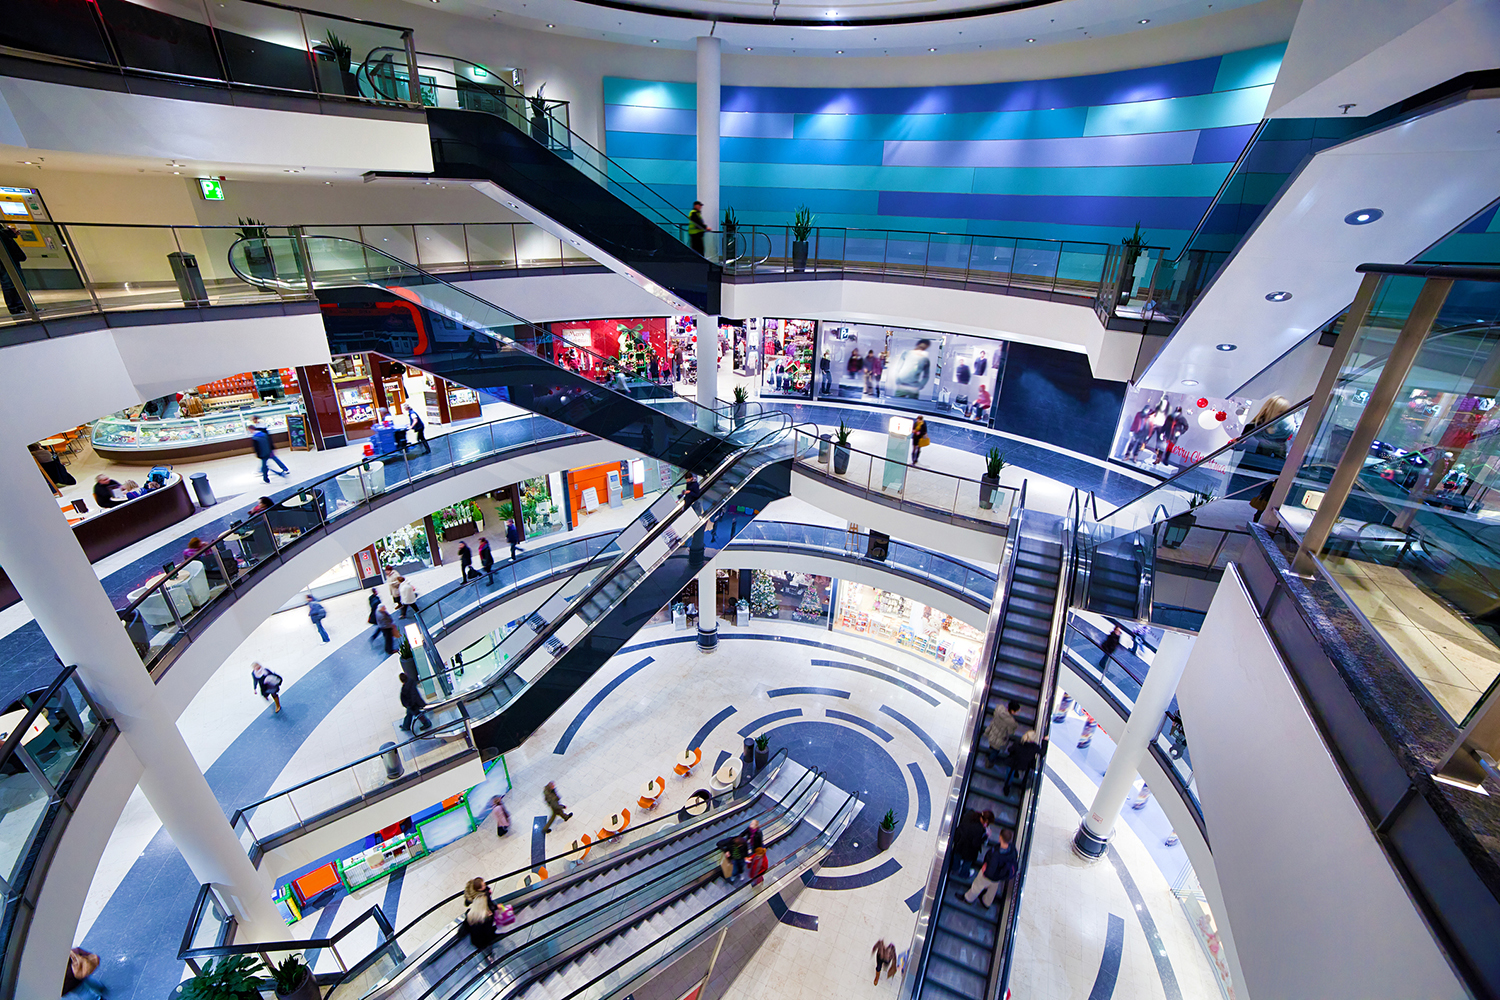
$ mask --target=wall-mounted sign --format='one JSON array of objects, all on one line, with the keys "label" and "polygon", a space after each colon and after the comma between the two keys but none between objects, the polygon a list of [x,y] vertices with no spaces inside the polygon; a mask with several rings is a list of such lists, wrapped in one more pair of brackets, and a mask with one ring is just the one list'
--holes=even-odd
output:
[{"label": "wall-mounted sign", "polygon": [[213,178],[199,178],[200,193],[205,201],[221,201],[226,200],[221,180]]}]

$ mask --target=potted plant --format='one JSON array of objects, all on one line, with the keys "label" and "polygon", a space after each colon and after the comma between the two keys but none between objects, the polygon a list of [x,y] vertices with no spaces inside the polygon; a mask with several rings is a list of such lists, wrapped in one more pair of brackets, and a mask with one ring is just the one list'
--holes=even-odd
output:
[{"label": "potted plant", "polygon": [[1123,238],[1121,242],[1122,249],[1116,305],[1122,303],[1128,299],[1133,288],[1135,265],[1144,244],[1144,237],[1141,231],[1138,221],[1131,236]]},{"label": "potted plant", "polygon": [[399,662],[401,671],[411,677],[416,678],[417,674],[413,650],[408,639],[403,636],[399,648]]},{"label": "potted plant", "polygon": [[995,497],[998,493],[1000,474],[1006,464],[1002,453],[995,447],[990,447],[986,455],[986,473],[982,476],[979,490],[980,496],[979,504],[981,509],[993,509]]},{"label": "potted plant", "polygon": [[237,234],[240,239],[246,241],[244,248],[244,257],[247,269],[252,276],[269,280],[275,277],[274,263],[268,242],[268,230],[264,223],[253,218],[238,218],[240,227]]},{"label": "potted plant", "polygon": [[748,389],[743,386],[736,386],[733,391],[734,403],[733,415],[734,419],[734,424],[737,429],[744,423],[749,395]]},{"label": "potted plant", "polygon": [[896,820],[893,810],[888,810],[879,824],[877,835],[877,843],[878,851],[883,853],[891,847],[896,835]]},{"label": "potted plant", "polygon": [[835,436],[835,446],[833,450],[834,473],[841,475],[846,474],[850,460],[851,450],[849,444],[852,431],[841,421]]},{"label": "potted plant", "polygon": [[538,87],[536,94],[527,98],[531,111],[530,125],[532,138],[544,145],[549,145],[550,131],[547,118],[547,104],[543,96],[545,82]]},{"label": "potted plant", "polygon": [[809,208],[804,205],[799,207],[795,214],[792,226],[793,236],[792,250],[793,270],[797,272],[804,272],[807,263],[809,248],[809,239],[813,226],[814,217]]},{"label": "potted plant", "polygon": [[1189,510],[1168,520],[1163,535],[1163,547],[1175,549],[1180,547],[1196,523],[1196,517],[1192,512],[1198,507],[1211,502],[1217,498],[1213,492],[1194,492],[1189,499]]},{"label": "potted plant", "polygon": [[309,967],[300,955],[290,955],[279,964],[271,967],[270,985],[274,986],[275,995],[282,1000],[320,1000],[320,992]]},{"label": "potted plant", "polygon": [[769,735],[761,735],[755,738],[754,761],[757,772],[766,766],[769,760]]},{"label": "potted plant", "polygon": [[326,47],[331,52],[338,67],[343,87],[343,94],[350,96],[358,96],[359,90],[356,76],[352,70],[352,50],[349,44],[343,40],[330,29],[326,34]]},{"label": "potted plant", "polygon": [[197,975],[176,986],[176,995],[184,1000],[260,1000],[262,981],[257,975],[264,967],[260,959],[249,955],[234,955],[208,961]]},{"label": "potted plant", "polygon": [[727,264],[732,262],[737,255],[737,238],[738,220],[732,207],[726,207],[723,214],[722,229],[724,262]]}]

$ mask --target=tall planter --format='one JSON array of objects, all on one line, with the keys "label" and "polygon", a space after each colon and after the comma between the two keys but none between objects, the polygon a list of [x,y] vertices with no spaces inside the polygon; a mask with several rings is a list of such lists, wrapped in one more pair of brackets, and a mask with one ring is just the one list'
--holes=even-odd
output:
[{"label": "tall planter", "polygon": [[848,446],[842,445],[835,445],[833,451],[833,461],[835,474],[842,475],[846,474],[850,460],[851,454],[851,450]]},{"label": "tall planter", "polygon": [[981,475],[979,490],[979,507],[986,510],[993,509],[994,501],[999,489],[999,476]]},{"label": "tall planter", "polygon": [[280,1000],[320,1000],[321,993],[313,976],[309,970],[303,977],[296,988],[288,993],[283,993],[278,990],[274,995]]},{"label": "tall planter", "polygon": [[794,272],[804,272],[807,264],[809,252],[809,242],[805,240],[794,240],[792,244],[792,263]]}]

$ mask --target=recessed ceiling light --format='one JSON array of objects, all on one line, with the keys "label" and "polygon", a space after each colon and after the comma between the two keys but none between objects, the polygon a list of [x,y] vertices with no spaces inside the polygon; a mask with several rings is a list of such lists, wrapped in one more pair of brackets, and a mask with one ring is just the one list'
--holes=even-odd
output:
[{"label": "recessed ceiling light", "polygon": [[548,25],[547,23],[547,28],[555,28],[555,24],[549,23]]},{"label": "recessed ceiling light", "polygon": [[752,49],[754,48],[746,46],[748,47],[745,47],[745,51],[750,52],[754,50]]},{"label": "recessed ceiling light", "polygon": [[1266,301],[1277,302],[1283,302],[1292,298],[1293,294],[1288,291],[1274,291],[1265,295]]},{"label": "recessed ceiling light", "polygon": [[175,175],[180,175],[182,171],[173,171],[174,176]]},{"label": "recessed ceiling light", "polygon": [[836,50],[836,54],[844,54],[844,50]]},{"label": "recessed ceiling light", "polygon": [[1141,19],[1137,22],[1143,25],[1150,23],[1150,18],[1145,18]]},{"label": "recessed ceiling light", "polygon": [[1028,42],[1026,43],[1034,43],[1038,40],[1035,38],[1029,38],[1025,40]]},{"label": "recessed ceiling light", "polygon": [[332,185],[333,181],[324,181],[325,185]]},{"label": "recessed ceiling light", "polygon": [[659,44],[659,40],[657,39],[652,39],[651,42],[653,44]]},{"label": "recessed ceiling light", "polygon": [[1367,208],[1354,211],[1345,216],[1343,221],[1350,225],[1365,225],[1377,221],[1383,217],[1383,210],[1376,208]]},{"label": "recessed ceiling light", "polygon": [[935,52],[938,50],[934,47],[930,47],[928,51],[931,52]]},{"label": "recessed ceiling light", "polygon": [[1185,386],[1196,386],[1200,383],[1196,380],[1190,379],[1185,379],[1180,383]]},{"label": "recessed ceiling light", "polygon": [[1223,343],[1216,345],[1216,350],[1223,352],[1229,352],[1237,349],[1237,345],[1225,343]]}]

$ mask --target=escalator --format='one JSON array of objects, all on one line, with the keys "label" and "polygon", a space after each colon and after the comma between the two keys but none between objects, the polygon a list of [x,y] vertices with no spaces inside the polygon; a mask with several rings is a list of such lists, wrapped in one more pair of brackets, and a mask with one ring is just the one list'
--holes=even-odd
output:
[{"label": "escalator", "polygon": [[[827,831],[824,776],[787,760],[783,750],[746,786],[710,797],[703,815],[691,816],[685,810],[546,861],[552,876],[525,888],[513,888],[522,871],[490,880],[497,904],[511,905],[515,918],[492,946],[476,951],[464,933],[461,901],[454,896],[429,909],[396,935],[396,942],[425,932],[432,937],[406,945],[408,950],[374,988],[352,981],[334,986],[329,1000],[360,996],[369,1000],[434,1000],[474,996],[509,997],[559,994],[554,986],[574,983],[614,968],[670,931],[731,901],[731,909],[761,902],[720,876],[718,842],[758,822],[772,863],[766,879],[774,885],[789,862],[806,862],[805,849]],[[433,936],[434,914],[448,919]]]},{"label": "escalator", "polygon": [[[687,206],[675,206],[575,133],[539,98],[530,98],[468,61],[447,55],[434,57],[451,66],[456,86],[424,82],[423,89],[433,92],[427,110],[435,177],[456,181],[489,182],[499,189],[501,203],[522,212],[556,236],[609,258],[600,262],[661,287],[707,315],[719,314],[722,267],[693,249],[686,240]],[[377,95],[389,99],[405,92],[405,81],[376,71],[364,77]]]},{"label": "escalator", "polygon": [[230,248],[230,264],[245,281],[269,287],[316,291],[329,314],[344,295],[368,295],[403,304],[408,323],[362,324],[354,343],[334,324],[329,343],[333,352],[374,351],[474,389],[504,390],[512,403],[703,476],[698,497],[682,499],[677,488],[669,489],[541,603],[537,610],[502,642],[494,657],[495,671],[481,685],[436,705],[439,722],[467,718],[479,747],[501,753],[517,747],[663,607],[767,504],[790,494],[790,464],[799,441],[816,441],[816,435],[796,435],[788,416],[777,409],[743,416],[704,408],[673,393],[671,382],[593,354],[583,346],[553,340],[551,334],[435,277],[351,239],[297,236],[241,240]]},{"label": "escalator", "polygon": [[[1059,595],[1071,568],[1073,521],[1023,511],[1012,525],[1006,593],[1002,606],[993,610],[985,652],[988,665],[986,704],[974,732],[960,784],[955,821],[966,813],[993,812],[995,824],[1010,831],[1024,867],[1039,780],[1037,773],[1013,774],[1006,765],[991,765],[983,732],[989,719],[1013,700],[1020,703],[1018,734],[1036,728],[1044,746],[1051,682],[1048,664],[1056,662],[1058,637],[1054,627]],[[961,898],[972,880],[959,871],[950,841],[935,883],[919,957],[908,977],[909,995],[917,1000],[987,1000],[996,995],[1014,927],[1020,883],[986,908],[981,897],[970,903]]]}]

